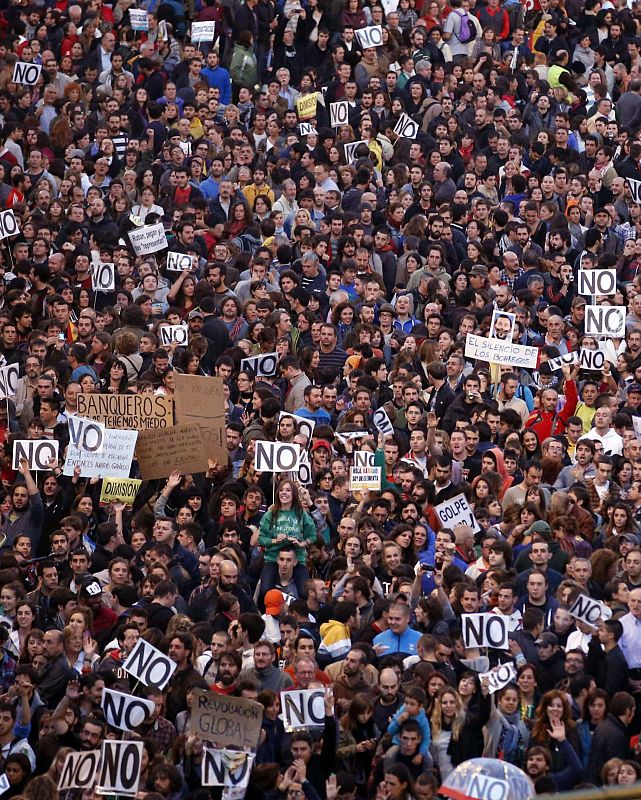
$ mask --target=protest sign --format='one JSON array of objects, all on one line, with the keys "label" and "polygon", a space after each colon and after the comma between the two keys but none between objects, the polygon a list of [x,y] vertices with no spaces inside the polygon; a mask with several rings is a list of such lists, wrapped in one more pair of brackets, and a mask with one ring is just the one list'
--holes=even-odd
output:
[{"label": "protest sign", "polygon": [[357,147],[362,144],[368,146],[368,142],[365,140],[360,140],[352,142],[346,143],[343,145],[344,149],[346,163],[349,164],[355,159],[355,152]]},{"label": "protest sign", "polygon": [[350,467],[349,480],[349,490],[375,490],[377,491],[381,489],[382,473],[382,468],[373,466],[363,467]]},{"label": "protest sign", "polygon": [[280,717],[288,731],[304,727],[321,726],[325,723],[324,690],[320,689],[312,690],[288,690],[280,693],[281,711]]},{"label": "protest sign", "polygon": [[318,93],[314,92],[314,93],[299,96],[295,101],[296,111],[299,119],[311,118],[315,116],[317,111]]},{"label": "protest sign", "polygon": [[360,44],[363,49],[374,47],[380,47],[383,43],[382,25],[375,25],[356,30],[357,37]]},{"label": "protest sign", "polygon": [[254,759],[253,755],[232,750],[215,750],[205,747],[203,751],[203,759],[201,767],[202,785],[206,787],[223,786],[240,790],[244,793],[248,783]]},{"label": "protest sign", "polygon": [[603,617],[603,607],[600,602],[584,594],[579,595],[569,611],[570,615],[580,620],[584,623],[595,627],[600,619]]},{"label": "protest sign", "polygon": [[399,138],[415,139],[419,130],[419,125],[410,117],[404,112],[399,119],[394,129],[394,131]]},{"label": "protest sign", "polygon": [[98,770],[100,758],[100,750],[93,750],[85,752],[71,752],[67,754],[60,776],[58,784],[58,789],[60,792],[74,789],[88,789],[93,787],[95,782],[96,774]]},{"label": "protest sign", "polygon": [[190,375],[177,373],[175,377],[175,383],[174,398],[177,421],[181,423],[186,421],[201,420],[210,421],[214,418],[224,418],[224,403],[223,382],[222,378]]},{"label": "protest sign", "polygon": [[147,10],[130,8],[129,10],[130,26],[133,31],[145,31],[149,30],[149,19]]},{"label": "protest sign", "polygon": [[478,523],[470,506],[465,495],[462,493],[438,505],[434,509],[438,517],[442,527],[452,529],[461,524],[467,525],[471,527],[476,531],[479,527]]},{"label": "protest sign", "polygon": [[167,477],[174,469],[184,474],[204,472],[208,469],[208,462],[204,447],[200,428],[197,423],[185,423],[165,429],[160,437],[153,430],[141,431],[138,440],[136,455],[143,480],[150,480]]},{"label": "protest sign", "polygon": [[394,429],[390,420],[384,408],[380,407],[373,413],[373,421],[377,429],[385,436],[392,436],[394,433]]},{"label": "protest sign", "polygon": [[173,425],[173,400],[163,395],[147,394],[128,395],[124,394],[115,395],[109,394],[90,393],[77,395],[77,415],[99,421],[107,428],[112,429],[142,430],[169,427]]},{"label": "protest sign", "polygon": [[257,472],[272,472],[296,471],[299,469],[301,449],[299,445],[291,443],[272,442],[264,441],[255,441],[255,452],[254,467]]},{"label": "protest sign", "polygon": [[298,481],[303,486],[311,485],[313,482],[313,476],[308,454],[306,450],[302,450],[300,460],[298,472],[293,474],[293,479]]},{"label": "protest sign", "polygon": [[279,416],[279,420],[286,416],[292,417],[296,422],[298,426],[298,432],[306,436],[310,444],[316,423],[315,420],[305,418],[290,412],[280,412]]},{"label": "protest sign", "polygon": [[375,453],[368,451],[354,451],[353,458],[353,466],[359,468],[363,468],[374,467]]},{"label": "protest sign", "polygon": [[101,762],[97,790],[98,794],[105,795],[114,794],[134,797],[137,793],[140,780],[143,749],[144,745],[142,741],[117,741],[106,739],[102,742]]},{"label": "protest sign", "polygon": [[183,324],[181,325],[163,325],[158,328],[158,334],[161,346],[168,347],[174,344],[185,347],[188,343],[189,333],[189,329],[187,324]]},{"label": "protest sign", "polygon": [[263,714],[263,707],[258,703],[250,700],[222,695],[215,692],[195,688],[192,693],[191,714],[189,727],[205,742],[221,747],[236,747],[242,750],[256,751],[260,734]]},{"label": "protest sign", "polygon": [[12,77],[12,82],[27,85],[34,85],[38,82],[42,69],[41,65],[28,62],[15,61]]},{"label": "protest sign", "polygon": [[138,479],[122,478],[114,478],[108,477],[103,480],[99,502],[103,504],[119,502],[129,506],[133,505],[134,500],[141,485],[142,481]]},{"label": "protest sign", "polygon": [[108,724],[120,730],[127,731],[132,731],[144,722],[150,718],[155,709],[155,705],[153,701],[114,690],[105,687],[102,692],[101,706]]},{"label": "protest sign", "polygon": [[241,371],[251,369],[256,376],[271,377],[276,375],[276,370],[279,357],[278,353],[273,352],[242,359],[241,364]]},{"label": "protest sign", "polygon": [[167,271],[175,271],[180,272],[193,269],[198,265],[194,263],[195,257],[191,255],[175,252],[168,252],[167,256],[166,267]]},{"label": "protest sign", "polygon": [[488,678],[490,695],[508,685],[510,683],[516,681],[516,668],[513,663],[501,664],[496,668],[488,672],[479,674],[479,679]]},{"label": "protest sign", "polygon": [[215,37],[215,21],[205,21],[203,22],[193,22],[191,29],[191,42],[206,42],[208,41],[213,42]]},{"label": "protest sign", "polygon": [[617,273],[616,269],[601,269],[587,270],[579,269],[577,285],[579,295],[586,296],[611,296],[617,293]]},{"label": "protest sign", "polygon": [[91,452],[77,449],[70,443],[67,449],[63,475],[68,476],[73,476],[75,467],[80,466],[82,477],[97,478],[108,476],[119,478],[128,478],[130,473],[139,431],[105,429],[104,443],[101,452]]},{"label": "protest sign", "polygon": [[508,650],[509,619],[505,616],[491,613],[478,613],[474,614],[462,614],[462,620],[463,640],[466,648],[474,648],[487,647],[502,650]]},{"label": "protest sign", "polygon": [[140,638],[121,667],[135,679],[147,686],[152,684],[163,690],[167,684],[178,665],[166,655],[143,639]]},{"label": "protest sign", "polygon": [[115,290],[115,267],[114,263],[108,263],[98,262],[91,265],[91,270],[92,289],[95,291],[109,292]]},{"label": "protest sign", "polygon": [[132,246],[136,255],[144,256],[158,251],[168,247],[164,226],[161,222],[154,225],[145,226],[129,231],[128,235]]},{"label": "protest sign", "polygon": [[12,470],[18,470],[20,466],[20,460],[23,458],[27,460],[30,470],[37,470],[41,471],[50,469],[49,462],[53,459],[58,459],[59,442],[57,440],[41,439],[43,440],[14,440],[13,447]]},{"label": "protest sign", "polygon": [[349,114],[349,106],[348,101],[340,101],[330,104],[330,126],[335,127],[348,124]]},{"label": "protest sign", "polygon": [[516,316],[515,314],[495,309],[492,313],[491,323],[489,333],[489,338],[512,342],[514,327],[516,323]]},{"label": "protest sign", "polygon": [[605,354],[600,350],[581,349],[579,357],[579,362],[580,368],[590,370],[600,371],[603,369],[605,361]]},{"label": "protest sign", "polygon": [[634,430],[638,441],[641,441],[641,417],[635,416],[631,417],[633,425]]},{"label": "protest sign", "polygon": [[105,432],[105,427],[101,422],[73,415],[67,417],[70,441],[74,448],[84,451],[91,452],[101,452],[104,446]]},{"label": "protest sign", "polygon": [[317,135],[317,131],[314,126],[310,123],[305,123],[301,122],[299,125],[299,132],[301,136]]},{"label": "protest sign", "polygon": [[17,235],[20,231],[20,227],[12,209],[8,209],[0,213],[0,240],[1,240],[10,236]]},{"label": "protest sign", "polygon": [[15,396],[19,379],[19,364],[11,364],[0,368],[0,399],[2,399]]},{"label": "protest sign", "polygon": [[585,335],[600,335],[615,338],[625,338],[625,331],[626,311],[625,307],[613,306],[585,305]]},{"label": "protest sign", "polygon": [[551,371],[557,371],[562,370],[563,366],[571,366],[578,362],[578,357],[576,352],[573,352],[557,357],[550,359],[546,362],[549,366]]},{"label": "protest sign", "polygon": [[227,463],[229,453],[226,443],[226,427],[224,419],[213,419],[208,422],[198,421],[204,450],[207,459],[216,462],[222,466]]},{"label": "protest sign", "polygon": [[508,341],[486,338],[467,333],[465,349],[465,356],[471,358],[492,363],[528,368],[536,368],[539,354],[538,347],[514,344]]}]

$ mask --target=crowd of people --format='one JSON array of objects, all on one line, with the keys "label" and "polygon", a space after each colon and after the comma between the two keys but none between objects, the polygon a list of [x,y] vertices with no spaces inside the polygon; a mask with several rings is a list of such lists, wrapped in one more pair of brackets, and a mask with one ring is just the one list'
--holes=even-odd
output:
[{"label": "crowd of people", "polygon": [[[4,798],[98,800],[100,788],[57,790],[68,753],[98,750],[108,738],[143,741],[138,800],[247,796],[251,800],[431,800],[460,764],[482,756],[522,768],[539,793],[635,783],[641,779],[641,201],[641,5],[617,0],[202,0],[14,2],[0,10],[0,207],[13,211],[19,234],[0,219],[0,367],[19,366],[17,386],[0,403],[0,773]],[[193,475],[166,464],[166,480],[143,480],[133,502],[99,502],[104,480],[63,469],[80,394],[156,394],[172,400],[179,373],[217,381],[223,390],[226,456]],[[256,701],[264,716],[246,790],[203,787],[203,747],[191,717],[195,689]],[[177,665],[168,686],[143,685],[122,667],[142,637]],[[105,688],[150,699],[156,709],[129,733],[108,725],[102,700]],[[462,616],[481,612],[507,617],[508,649],[469,647]],[[298,444],[308,469],[282,474],[256,470],[256,442]],[[320,689],[325,722],[295,727],[282,717],[284,694]],[[57,439],[60,455],[43,470],[13,457],[16,440]],[[162,224],[168,247],[141,255],[133,232]],[[582,297],[582,272],[610,270],[612,293]],[[626,326],[595,330],[594,306],[619,308]],[[497,364],[470,356],[473,336],[496,341]],[[438,508],[455,500],[469,511],[465,524],[444,525]],[[96,264],[114,264],[115,289],[94,292]],[[371,465],[369,489],[351,479],[355,451]],[[187,325],[187,342],[164,345],[163,327]],[[536,363],[521,361],[522,345],[535,350]],[[190,267],[170,269],[169,252]]]}]

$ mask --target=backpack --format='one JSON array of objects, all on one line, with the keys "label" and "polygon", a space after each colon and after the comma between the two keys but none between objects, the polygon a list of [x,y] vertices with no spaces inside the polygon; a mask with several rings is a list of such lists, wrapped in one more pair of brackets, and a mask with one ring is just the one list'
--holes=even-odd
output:
[{"label": "backpack", "polygon": [[460,20],[460,30],[457,36],[462,44],[468,43],[474,40],[477,35],[477,30],[475,25],[470,22],[469,14],[456,11],[456,13]]}]

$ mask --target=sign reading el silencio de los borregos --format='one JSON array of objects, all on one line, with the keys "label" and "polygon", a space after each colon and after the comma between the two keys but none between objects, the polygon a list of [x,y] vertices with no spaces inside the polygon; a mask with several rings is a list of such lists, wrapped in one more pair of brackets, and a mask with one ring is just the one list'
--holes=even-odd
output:
[{"label": "sign reading el silencio de los borregos", "polygon": [[492,363],[529,368],[536,368],[539,354],[538,347],[518,345],[505,340],[485,338],[471,334],[467,334],[465,349],[465,356],[471,358]]}]

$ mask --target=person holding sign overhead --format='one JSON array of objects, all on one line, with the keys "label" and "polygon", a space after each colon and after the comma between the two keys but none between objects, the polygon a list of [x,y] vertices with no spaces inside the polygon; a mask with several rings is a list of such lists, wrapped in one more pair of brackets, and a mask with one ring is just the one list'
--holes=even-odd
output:
[{"label": "person holding sign overhead", "polygon": [[300,596],[304,596],[304,585],[309,576],[306,564],[306,548],[316,540],[316,529],[313,519],[303,508],[300,501],[298,487],[293,481],[286,479],[279,483],[275,491],[275,501],[260,522],[258,543],[264,550],[264,566],[261,573],[260,584],[261,603],[265,593],[278,583],[278,571],[277,558],[282,545],[286,543],[295,547],[296,563],[293,572],[293,578]]}]

